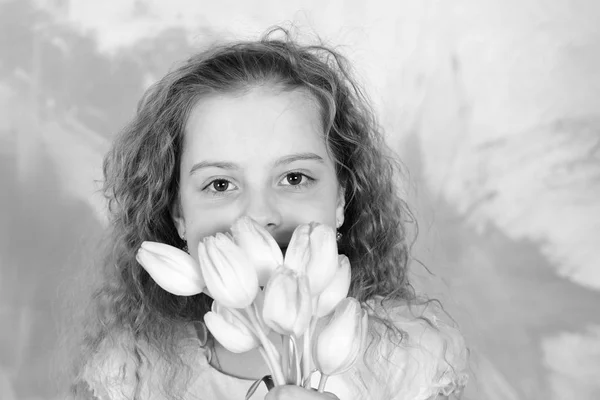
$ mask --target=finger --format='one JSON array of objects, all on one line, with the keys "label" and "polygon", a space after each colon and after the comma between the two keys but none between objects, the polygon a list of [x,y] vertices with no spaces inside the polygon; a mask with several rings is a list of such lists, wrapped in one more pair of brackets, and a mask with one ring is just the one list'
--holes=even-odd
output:
[{"label": "finger", "polygon": [[265,397],[265,400],[267,400],[302,399],[298,393],[299,391],[299,387],[292,385],[283,385],[281,386],[277,386],[270,390]]},{"label": "finger", "polygon": [[[324,395],[329,396],[327,397],[335,400],[339,400],[339,399],[334,393],[330,392],[323,392],[322,395]],[[318,390],[315,388],[311,388],[311,390],[316,392]]]},{"label": "finger", "polygon": [[270,390],[269,391],[265,397],[265,400],[279,400],[284,399],[286,395],[287,387],[288,385],[284,386],[276,386]]}]

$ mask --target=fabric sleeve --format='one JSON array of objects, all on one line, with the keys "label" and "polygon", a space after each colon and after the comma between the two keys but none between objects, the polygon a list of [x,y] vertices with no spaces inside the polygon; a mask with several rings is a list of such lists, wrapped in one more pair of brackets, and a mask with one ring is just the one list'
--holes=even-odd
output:
[{"label": "fabric sleeve", "polygon": [[431,303],[425,306],[397,306],[386,310],[386,319],[402,332],[402,337],[395,337],[381,324],[377,324],[376,332],[382,336],[376,357],[387,389],[387,398],[395,400],[425,400],[434,399],[439,395],[455,398],[459,397],[468,380],[468,351],[463,337],[458,329],[441,317],[443,313]]},{"label": "fabric sleeve", "polygon": [[131,349],[129,345],[123,342],[119,343],[115,340],[105,340],[100,346],[96,354],[85,367],[83,378],[86,383],[93,394],[98,400],[129,400],[134,398],[136,386],[135,361],[133,358]]},{"label": "fabric sleeve", "polygon": [[[185,370],[176,377],[169,374],[174,370],[149,346],[135,341],[127,335],[121,335],[115,338],[105,339],[98,349],[95,356],[88,363],[82,375],[90,390],[98,400],[130,400],[137,398],[148,400],[163,400],[168,397],[164,394],[165,390],[185,393],[187,386],[193,383],[193,377],[189,370]],[[178,340],[177,351],[184,365],[198,364],[198,360],[206,362],[205,351],[198,339],[188,337]],[[170,386],[164,386],[167,382]]]}]

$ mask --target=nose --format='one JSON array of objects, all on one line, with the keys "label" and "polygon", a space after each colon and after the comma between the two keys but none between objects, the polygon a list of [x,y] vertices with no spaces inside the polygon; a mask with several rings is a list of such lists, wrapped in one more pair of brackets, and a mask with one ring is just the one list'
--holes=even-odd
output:
[{"label": "nose", "polygon": [[267,191],[254,191],[249,193],[246,203],[245,214],[253,219],[271,233],[279,226],[281,225],[282,219],[281,213],[277,204],[276,195]]}]

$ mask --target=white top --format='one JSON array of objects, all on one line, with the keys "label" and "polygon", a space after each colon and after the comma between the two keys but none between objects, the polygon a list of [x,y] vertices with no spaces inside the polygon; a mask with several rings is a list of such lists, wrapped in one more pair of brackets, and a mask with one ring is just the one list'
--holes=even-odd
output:
[{"label": "white top", "polygon": [[[388,319],[406,333],[399,345],[385,336],[366,349],[365,358],[360,357],[354,367],[343,375],[329,377],[325,390],[334,393],[342,400],[427,400],[439,394],[448,395],[461,393],[468,380],[468,351],[460,332],[440,318],[441,314],[432,303],[428,306],[416,306],[396,305],[387,311]],[[132,399],[135,388],[135,360],[139,359],[132,350],[132,341],[121,338],[113,341],[107,340],[101,346],[97,355],[86,367],[84,377],[93,392],[99,400],[119,400]],[[190,368],[184,393],[184,400],[243,400],[252,381],[231,376],[219,371],[209,364],[207,351],[196,336],[190,333],[181,342],[180,353],[183,360]],[[140,398],[146,400],[161,400],[166,398],[161,392],[159,382],[170,379],[167,366],[147,348],[141,357],[147,360],[142,366],[139,375],[142,381],[140,388]],[[369,318],[371,335],[383,333],[385,329],[381,323],[376,323]],[[266,394],[266,386],[262,383],[251,399],[263,399]],[[315,373],[312,378],[313,387],[318,386],[319,374]],[[417,315],[428,317],[435,327],[431,326]],[[384,311],[377,304],[376,312],[381,316]],[[376,302],[369,302],[374,307]]]}]

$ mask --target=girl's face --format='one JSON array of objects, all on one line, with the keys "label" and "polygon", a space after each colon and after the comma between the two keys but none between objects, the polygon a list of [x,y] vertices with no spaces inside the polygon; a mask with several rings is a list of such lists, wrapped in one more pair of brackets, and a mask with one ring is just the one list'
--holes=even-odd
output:
[{"label": "girl's face", "polygon": [[180,236],[185,236],[191,254],[197,258],[197,245],[204,237],[228,231],[235,220],[247,214],[269,231],[282,248],[286,247],[297,225],[314,221],[336,227],[343,224],[344,191],[338,183],[333,162],[327,151],[318,107],[313,97],[305,90],[282,91],[270,86],[262,86],[240,94],[211,95],[200,100],[191,111],[186,127],[180,172],[179,205],[174,210],[174,221]]}]

